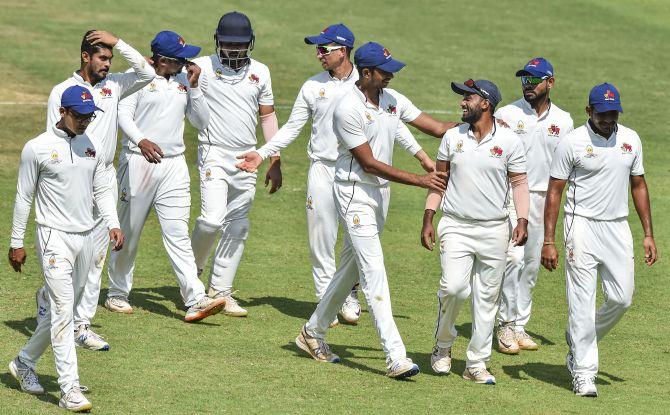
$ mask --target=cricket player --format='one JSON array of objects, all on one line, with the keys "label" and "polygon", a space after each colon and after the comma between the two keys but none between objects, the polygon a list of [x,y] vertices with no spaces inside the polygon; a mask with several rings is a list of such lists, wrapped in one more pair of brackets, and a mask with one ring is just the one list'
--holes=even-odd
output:
[{"label": "cricket player", "polygon": [[[543,234],[543,212],[549,178],[549,170],[555,149],[561,139],[574,128],[570,114],[560,108],[548,97],[555,84],[554,68],[549,61],[539,56],[531,60],[515,75],[520,78],[523,98],[496,110],[495,117],[504,121],[512,127],[523,143],[527,162],[527,174],[530,199],[530,207],[528,221],[528,240],[526,245],[509,246],[505,273],[500,298],[497,337],[499,351],[508,354],[518,354],[520,350],[537,350],[540,346],[525,332],[525,327],[529,320],[532,302],[532,290],[536,284],[539,268]],[[513,202],[513,197],[509,197],[510,204],[508,210],[512,224],[516,223],[516,212]]]},{"label": "cricket player", "polygon": [[108,230],[107,242],[112,241],[114,251],[122,248],[124,236],[119,227],[112,189],[106,175],[104,152],[98,152],[96,145],[84,132],[101,109],[97,107],[90,91],[82,86],[70,86],[61,93],[59,113],[61,117],[53,127],[25,144],[21,156],[13,220],[9,261],[16,272],[20,272],[26,258],[24,238],[33,198],[35,198],[36,224],[36,252],[44,277],[47,302],[34,332],[26,345],[9,364],[10,373],[18,380],[23,391],[33,394],[43,394],[44,390],[35,372],[36,363],[51,342],[53,350],[61,393],[59,406],[72,411],[91,410],[92,404],[83,396],[79,380],[74,334],[74,311],[81,299],[86,285],[90,282],[88,277],[94,249],[93,240],[96,223],[93,213],[94,203]]},{"label": "cricket player", "polygon": [[[568,344],[567,367],[573,377],[573,390],[577,396],[597,397],[595,381],[598,369],[598,343],[616,324],[631,305],[634,288],[634,255],[632,235],[628,223],[628,189],[630,184],[633,202],[640,219],[644,233],[643,247],[646,265],[651,266],[657,261],[657,251],[654,239],[648,190],[644,176],[641,140],[636,132],[618,123],[619,113],[623,112],[619,92],[612,84],[604,83],[594,87],[590,92],[586,112],[589,118],[586,124],[576,129],[562,140],[557,149],[552,162],[545,210],[544,239],[541,257],[542,265],[551,271],[557,268],[558,252],[555,245],[555,229],[561,197],[566,183],[568,187],[564,209],[564,226],[566,287],[568,306],[568,326],[566,336]],[[595,311],[598,275],[601,279],[604,303]]]},{"label": "cricket player", "polygon": [[[198,271],[202,272],[217,237],[222,234],[215,251],[209,282],[209,297],[225,299],[224,315],[243,317],[247,315],[247,310],[239,306],[233,296],[233,284],[242,255],[249,228],[248,216],[255,194],[256,174],[236,169],[237,156],[254,149],[257,142],[255,133],[258,115],[265,140],[269,140],[278,130],[278,123],[274,108],[274,101],[269,69],[263,64],[249,57],[256,41],[249,18],[242,13],[230,12],[221,17],[215,34],[216,54],[193,60],[202,70],[199,81],[200,86],[210,110],[209,126],[199,132],[198,164],[200,172],[201,211],[192,234],[192,246]],[[279,156],[275,155],[266,177],[266,185],[272,180],[270,193],[274,193],[281,185],[281,173]]]},{"label": "cricket player", "polygon": [[[117,190],[113,163],[117,144],[117,106],[120,99],[140,89],[155,77],[155,72],[142,55],[122,40],[110,33],[102,31],[87,31],[81,43],[81,66],[72,76],[53,88],[49,97],[47,109],[47,132],[60,120],[59,110],[60,102],[63,91],[74,84],[87,88],[93,96],[96,105],[104,111],[92,121],[87,130],[87,134],[96,146],[96,150],[105,163],[105,176],[113,190],[116,200]],[[92,350],[109,350],[109,344],[100,336],[90,329],[90,323],[96,312],[100,289],[101,275],[108,247],[106,226],[95,210],[96,225],[92,239],[94,260],[91,265],[89,281],[86,285],[82,299],[75,310],[75,341],[78,346]],[[127,73],[109,73],[113,57],[112,48],[117,49],[134,71]],[[47,300],[44,289],[37,292],[38,309],[43,309]]]},{"label": "cricket player", "polygon": [[[114,307],[117,302],[127,303],[132,286],[134,265],[140,236],[151,207],[155,209],[162,231],[163,241],[178,281],[183,301],[188,309],[185,318],[187,322],[197,321],[221,311],[224,300],[206,297],[204,285],[199,279],[191,246],[188,226],[190,211],[190,178],[184,154],[185,147],[183,137],[185,114],[198,130],[206,130],[209,118],[209,109],[198,83],[200,68],[186,60],[200,54],[201,47],[188,45],[180,35],[171,31],[162,31],[156,35],[151,44],[153,66],[156,72],[154,80],[139,91],[123,99],[119,104],[119,125],[123,133],[123,150],[119,157],[118,184],[121,195],[119,202],[119,218],[126,237],[126,250],[110,253],[108,308],[114,311],[129,312],[130,307]],[[188,71],[182,73],[185,65]]]},{"label": "cricket player", "polygon": [[[287,122],[270,141],[257,150],[237,157],[245,160],[237,166],[247,171],[255,171],[263,160],[292,143],[298,137],[307,120],[312,119],[312,126],[307,152],[311,162],[308,175],[306,206],[308,237],[313,277],[317,298],[321,299],[335,272],[336,266],[335,253],[338,231],[338,216],[332,189],[335,175],[335,165],[337,158],[337,140],[333,131],[333,111],[340,97],[350,90],[358,79],[358,72],[349,58],[355,42],[354,34],[342,23],[329,26],[318,35],[305,37],[305,43],[316,45],[316,55],[324,71],[308,79],[301,88]],[[400,144],[419,160],[427,171],[434,171],[434,162],[421,148],[404,124],[400,124]],[[347,323],[357,324],[361,311],[356,284],[342,306],[340,314]],[[338,324],[337,316],[333,323]]]},{"label": "cricket player", "polygon": [[404,67],[404,63],[394,59],[389,51],[378,43],[370,42],[358,48],[354,57],[359,79],[351,89],[342,96],[334,108],[333,129],[339,144],[333,191],[340,221],[344,231],[344,240],[339,267],[314,312],[296,339],[296,345],[320,362],[339,362],[339,357],[331,351],[324,339],[327,329],[356,281],[360,278],[360,284],[386,356],[387,376],[394,378],[404,378],[416,375],[420,368],[407,357],[405,348],[393,318],[388,283],[380,237],[388,211],[390,190],[389,181],[444,191],[446,174],[434,172],[418,175],[392,167],[393,142],[398,138],[397,132],[402,120],[434,136],[442,135],[457,124],[437,121],[415,107],[405,96],[387,87],[394,74]]},{"label": "cricket player", "polygon": [[[448,174],[447,190],[443,197],[433,191],[428,194],[421,238],[423,246],[432,251],[435,240],[435,232],[432,221],[439,204],[443,214],[438,227],[442,273],[438,295],[439,306],[437,326],[435,332],[436,341],[431,358],[431,366],[436,373],[445,374],[451,370],[451,350],[457,334],[454,324],[464,300],[472,293],[472,335],[466,351],[466,365],[463,378],[479,384],[495,384],[495,377],[487,370],[486,363],[491,357],[492,337],[508,245],[522,245],[526,242],[529,202],[525,152],[521,140],[508,128],[496,122],[493,114],[501,96],[497,86],[489,80],[468,80],[462,84],[451,82],[452,91],[463,96],[461,103],[463,124],[445,134],[439,149],[437,159],[437,170]],[[510,184],[515,202],[517,220],[512,234],[506,206]]]}]

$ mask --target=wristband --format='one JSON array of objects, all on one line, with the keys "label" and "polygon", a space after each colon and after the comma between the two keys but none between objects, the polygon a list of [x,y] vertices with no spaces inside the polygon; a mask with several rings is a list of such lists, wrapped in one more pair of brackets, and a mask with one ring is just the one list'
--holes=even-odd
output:
[{"label": "wristband", "polygon": [[543,246],[551,245],[555,245],[555,242],[551,241],[545,241],[544,243],[543,241]]}]

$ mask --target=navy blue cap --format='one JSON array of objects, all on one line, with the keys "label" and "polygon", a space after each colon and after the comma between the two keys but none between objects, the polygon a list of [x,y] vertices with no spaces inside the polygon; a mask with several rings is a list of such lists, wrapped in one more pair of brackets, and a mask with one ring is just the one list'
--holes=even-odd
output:
[{"label": "navy blue cap", "polygon": [[516,72],[517,77],[523,76],[552,77],[554,76],[554,71],[553,67],[549,61],[542,57],[537,57],[532,59],[525,65],[523,69]]},{"label": "navy blue cap", "polygon": [[216,32],[216,38],[219,42],[242,43],[248,43],[254,41],[254,36],[250,20],[245,14],[234,11],[224,14],[219,21]]},{"label": "navy blue cap", "polygon": [[623,110],[621,104],[620,95],[617,89],[612,85],[608,83],[603,83],[592,88],[589,95],[589,105],[593,107],[596,113],[600,113],[610,111],[617,111],[623,114]]},{"label": "navy blue cap", "polygon": [[339,23],[327,27],[318,35],[305,37],[305,43],[310,44],[323,45],[321,44],[336,43],[353,49],[355,39],[353,33],[343,23]]},{"label": "navy blue cap", "polygon": [[451,83],[451,87],[454,92],[460,95],[464,95],[465,93],[469,93],[478,95],[485,99],[487,99],[494,108],[500,103],[502,99],[501,94],[497,86],[489,80],[475,80],[472,88],[466,85],[468,82],[461,84],[453,82]]},{"label": "navy blue cap", "polygon": [[200,53],[201,49],[200,47],[186,44],[184,38],[172,31],[160,31],[151,42],[151,51],[164,57],[175,58],[180,58],[184,59],[196,57]]},{"label": "navy blue cap", "polygon": [[354,61],[357,67],[363,68],[366,67],[371,67],[378,68],[384,71],[394,73],[400,71],[405,65],[403,62],[393,59],[391,53],[381,45],[375,42],[368,42],[357,49],[354,56]]},{"label": "navy blue cap", "polygon": [[80,114],[90,114],[98,110],[103,111],[98,107],[96,106],[92,95],[88,89],[77,85],[68,87],[62,94],[60,107],[69,108]]}]

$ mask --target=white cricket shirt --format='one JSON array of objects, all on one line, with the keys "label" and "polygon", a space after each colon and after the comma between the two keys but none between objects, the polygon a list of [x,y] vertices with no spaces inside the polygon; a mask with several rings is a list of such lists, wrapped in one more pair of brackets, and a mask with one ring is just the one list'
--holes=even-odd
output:
[{"label": "white cricket shirt", "polygon": [[527,169],[524,146],[518,136],[510,129],[498,125],[495,121],[492,131],[478,142],[470,128],[470,124],[463,124],[449,130],[444,135],[438,151],[437,159],[450,162],[450,173],[446,193],[442,199],[441,208],[443,214],[463,219],[488,221],[505,219],[508,215],[506,207],[508,189],[508,173],[525,173]]},{"label": "white cricket shirt", "polygon": [[158,145],[166,157],[180,155],[186,150],[183,139],[184,125],[184,115],[188,116],[190,122],[196,129],[201,130],[207,128],[209,117],[209,110],[203,94],[199,87],[191,88],[187,79],[187,74],[180,73],[167,79],[161,76],[157,76],[139,91],[123,99],[119,104],[118,114],[119,124],[123,134],[122,139],[122,146],[133,152],[142,153],[137,145],[141,140],[146,138]]},{"label": "white cricket shirt", "polygon": [[61,118],[59,111],[62,93],[70,86],[78,85],[88,89],[94,98],[95,105],[101,108],[104,112],[97,111],[95,119],[91,122],[86,131],[87,135],[91,138],[107,166],[112,166],[115,154],[117,142],[117,107],[120,100],[138,90],[151,81],[156,75],[154,69],[138,51],[120,39],[115,47],[128,62],[134,72],[126,73],[112,73],[108,75],[94,86],[87,82],[76,72],[71,77],[57,85],[53,88],[49,97],[47,107],[47,121],[46,125],[47,131],[51,130]]},{"label": "white cricket shirt", "polygon": [[527,163],[527,176],[530,191],[547,192],[550,168],[554,152],[560,140],[573,129],[573,121],[570,115],[551,102],[547,110],[538,116],[536,112],[526,100],[522,98],[497,110],[494,117],[504,120],[519,137],[524,145]]},{"label": "white cricket shirt", "polygon": [[106,177],[104,159],[97,152],[92,140],[85,134],[69,138],[65,132],[55,127],[26,143],[21,155],[11,238],[11,248],[24,247],[24,236],[34,196],[35,202],[36,222],[41,225],[67,232],[77,233],[88,231],[93,228],[95,223],[93,216],[94,201],[109,228],[120,228],[111,186]]},{"label": "white cricket shirt", "polygon": [[258,120],[259,105],[274,105],[274,101],[269,70],[267,66],[251,58],[250,64],[237,72],[221,64],[217,55],[205,56],[193,60],[202,70],[199,80],[200,88],[205,96],[210,112],[209,126],[204,130],[199,132],[198,136],[200,143],[245,150],[255,146],[257,142],[256,137],[256,128]]},{"label": "white cricket shirt", "polygon": [[370,146],[375,159],[388,165],[392,164],[394,141],[400,137],[399,126],[405,127],[401,121],[408,122],[414,121],[422,112],[406,97],[393,89],[386,88],[380,93],[379,108],[368,102],[364,94],[354,85],[338,102],[334,110],[333,127],[338,143],[338,157],[336,163],[335,181],[361,182],[377,186],[384,186],[389,182],[385,179],[365,172],[349,151],[367,142]]},{"label": "white cricket shirt", "polygon": [[635,131],[621,125],[617,125],[617,129],[608,140],[595,133],[588,123],[578,128],[564,138],[557,148],[551,168],[551,177],[568,181],[568,189],[564,208],[564,212],[598,220],[613,220],[628,217],[628,194],[630,175],[644,175],[641,140]]}]

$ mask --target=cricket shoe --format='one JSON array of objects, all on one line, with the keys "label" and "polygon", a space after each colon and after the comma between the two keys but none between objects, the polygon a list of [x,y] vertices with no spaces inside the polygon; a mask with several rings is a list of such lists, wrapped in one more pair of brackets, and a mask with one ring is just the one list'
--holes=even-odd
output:
[{"label": "cricket shoe", "polygon": [[520,350],[525,350],[534,351],[539,349],[539,346],[523,329],[519,331],[514,330],[514,338],[516,341]]},{"label": "cricket shoe", "polygon": [[240,306],[236,300],[231,296],[236,292],[224,291],[216,291],[210,288],[208,294],[208,296],[214,299],[223,299],[224,301],[223,313],[228,316],[237,317],[245,317],[248,315],[248,311]]},{"label": "cricket shoe", "polygon": [[37,323],[38,323],[47,316],[48,308],[48,303],[49,301],[45,287],[43,286],[36,291],[36,295]]},{"label": "cricket shoe", "polygon": [[334,320],[329,324],[329,328],[333,328],[339,325],[340,324],[339,321],[338,317],[336,316]]},{"label": "cricket shoe", "polygon": [[469,367],[471,368],[466,368],[462,375],[465,380],[469,380],[474,382],[478,384],[482,384],[495,385],[496,381],[495,377],[485,368],[473,367]]},{"label": "cricket shoe", "polygon": [[108,343],[99,335],[90,329],[89,325],[81,324],[75,330],[74,334],[74,338],[76,346],[86,349],[90,350],[99,351],[108,351],[110,347]]},{"label": "cricket shoe", "polygon": [[225,298],[211,298],[205,295],[202,299],[188,309],[185,318],[185,322],[195,322],[218,313],[224,308]]},{"label": "cricket shoe", "polygon": [[316,360],[320,362],[335,363],[339,363],[340,359],[338,355],[332,353],[328,345],[324,340],[313,337],[307,334],[304,325],[300,333],[295,340],[295,344],[302,350],[306,352]]},{"label": "cricket shoe", "polygon": [[504,326],[499,326],[496,335],[498,343],[498,350],[502,353],[506,354],[513,355],[519,354],[519,345],[516,340],[514,332],[511,326],[506,325]]},{"label": "cricket shoe", "polygon": [[340,313],[344,320],[349,324],[356,325],[360,317],[361,313],[361,308],[357,293],[357,290],[352,290],[350,294],[347,297],[341,309]]},{"label": "cricket shoe", "polygon": [[450,372],[452,360],[451,357],[451,347],[446,348],[435,345],[432,352],[431,357],[431,366],[434,372],[440,374],[447,374]]},{"label": "cricket shoe", "polygon": [[21,390],[27,393],[36,395],[44,393],[44,389],[39,382],[39,379],[34,370],[20,360],[18,356],[9,363],[9,370],[12,376],[19,382]]},{"label": "cricket shoe", "polygon": [[119,296],[113,296],[106,299],[104,306],[110,311],[125,314],[129,314],[133,313],[133,309],[126,298]]},{"label": "cricket shoe", "polygon": [[90,401],[84,396],[80,387],[78,386],[74,386],[66,393],[61,393],[61,397],[59,401],[59,407],[66,409],[72,412],[79,412],[88,411],[92,409],[92,405]]},{"label": "cricket shoe", "polygon": [[597,389],[595,385],[595,377],[586,375],[578,375],[573,378],[573,390],[575,395],[583,397],[597,397]]},{"label": "cricket shoe", "polygon": [[386,373],[386,376],[396,379],[403,379],[408,378],[414,376],[420,372],[419,366],[417,364],[413,363],[411,359],[406,357],[404,358],[397,359],[390,364]]}]

